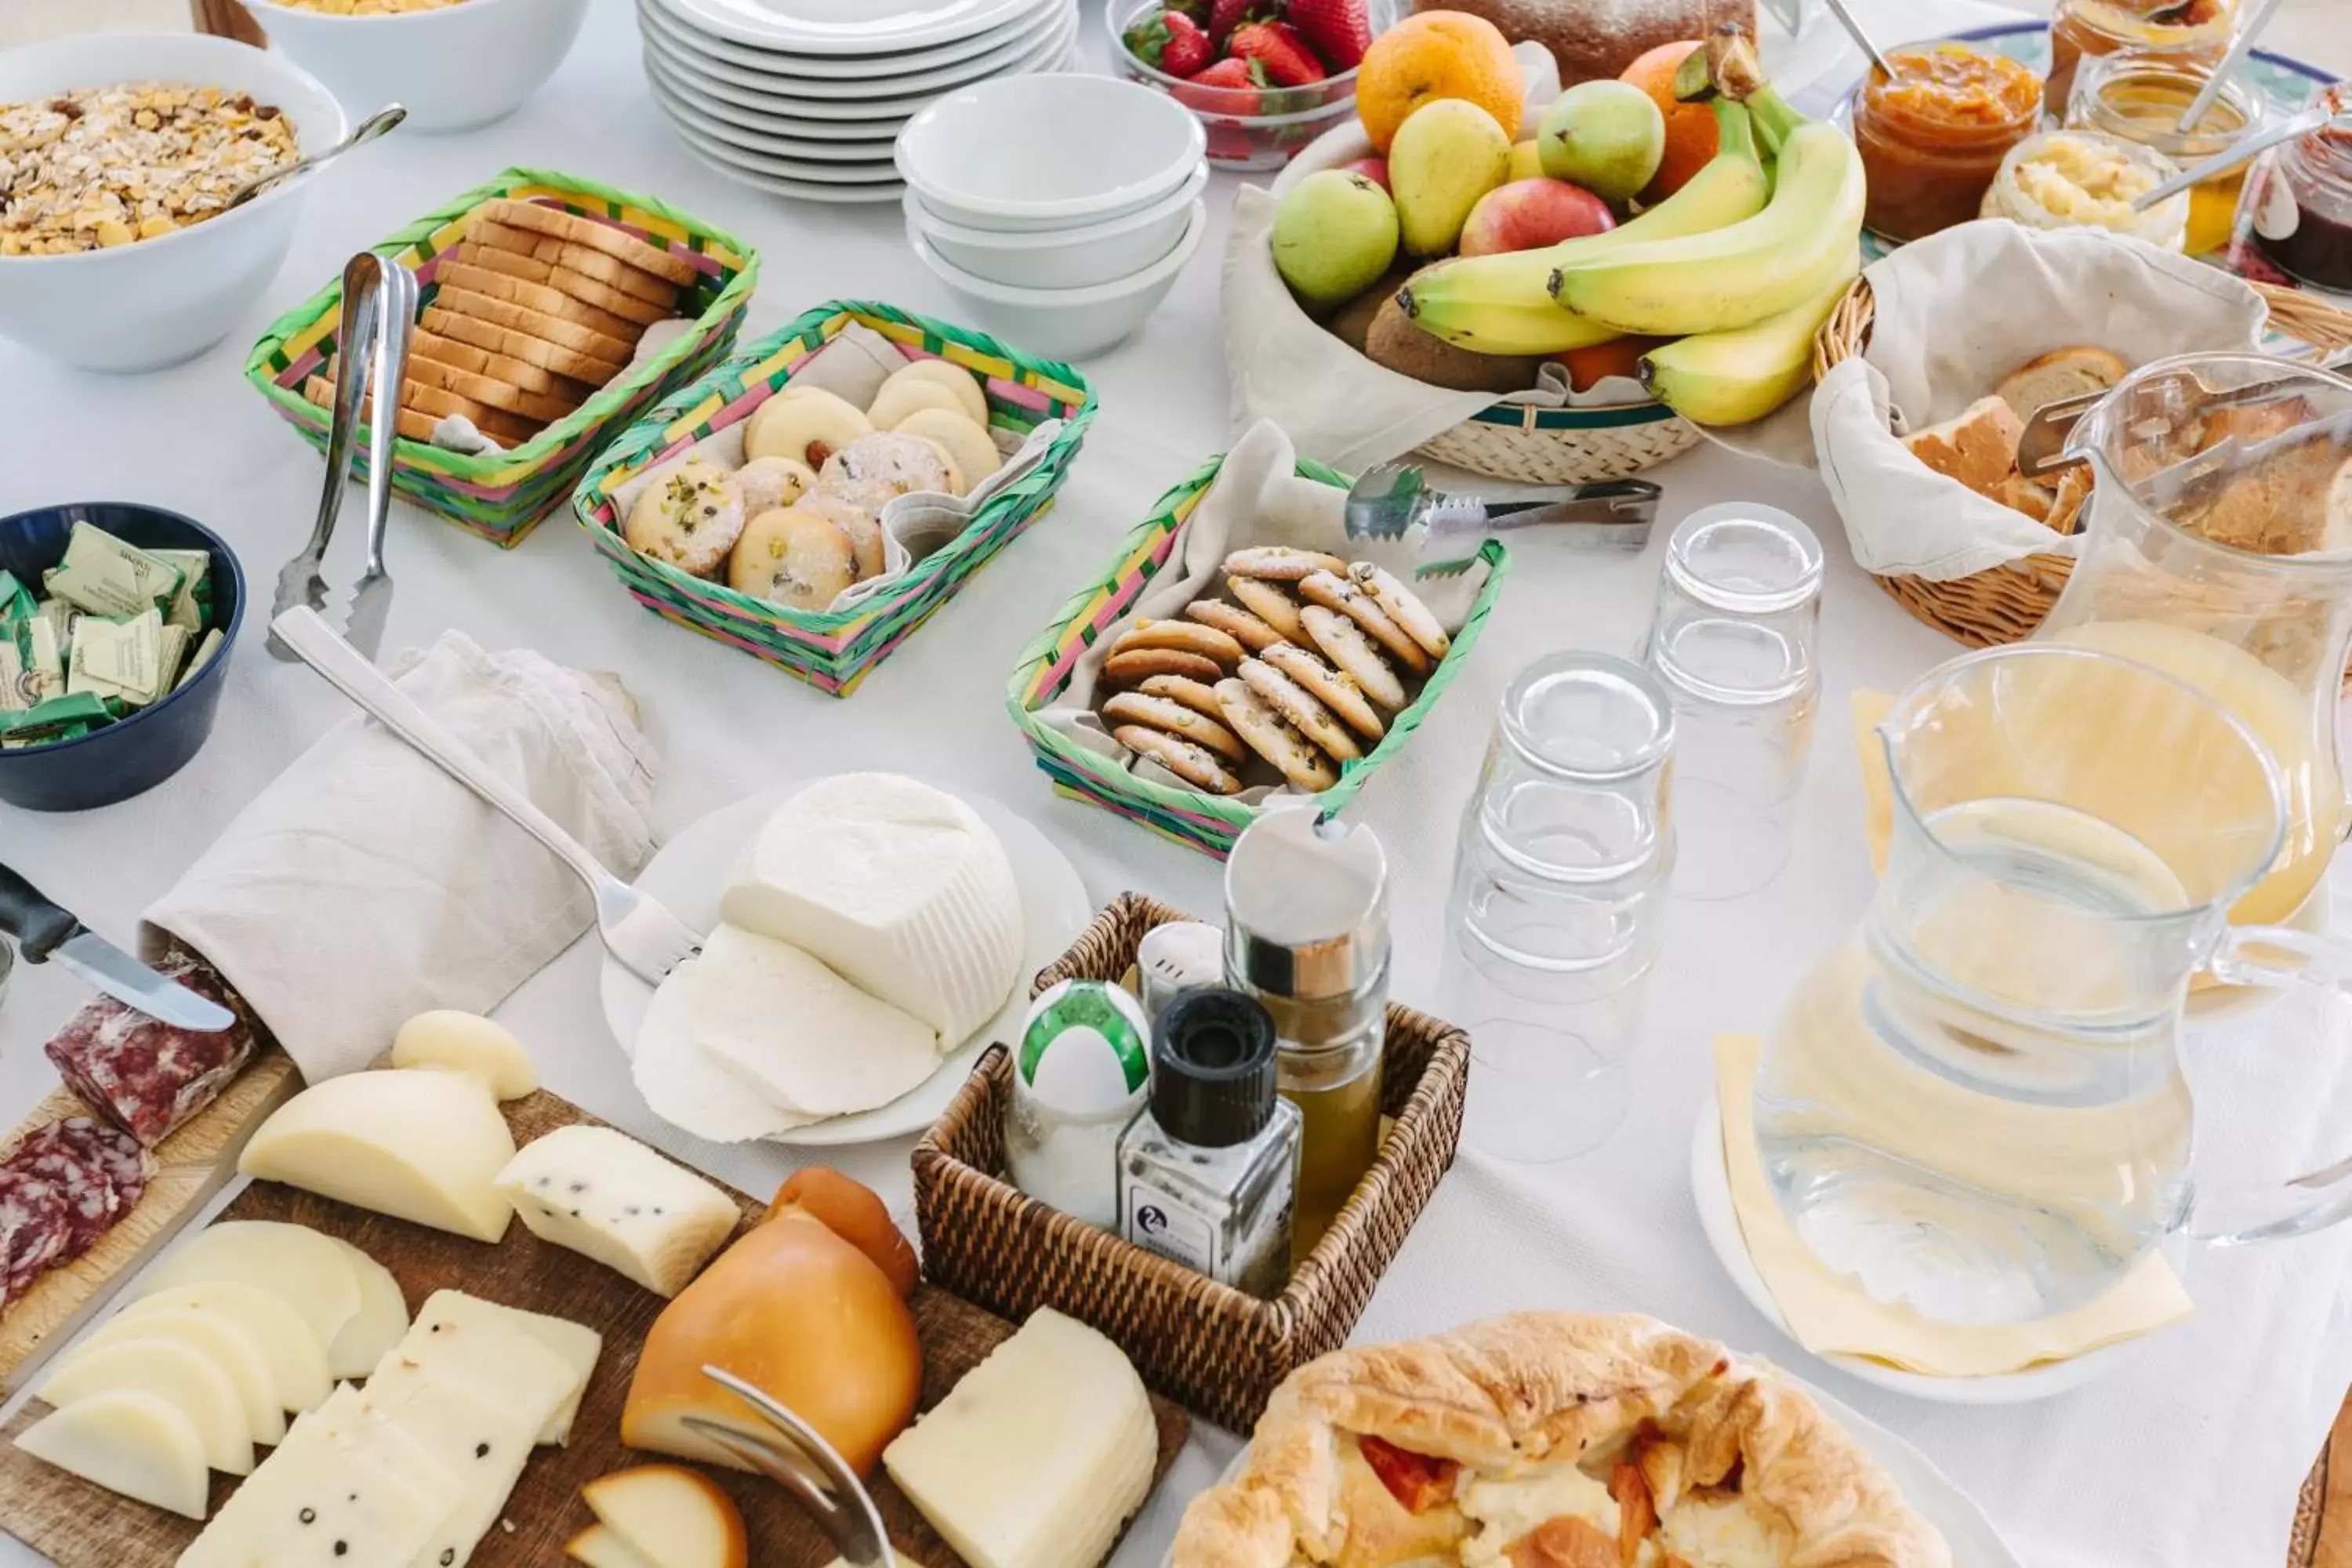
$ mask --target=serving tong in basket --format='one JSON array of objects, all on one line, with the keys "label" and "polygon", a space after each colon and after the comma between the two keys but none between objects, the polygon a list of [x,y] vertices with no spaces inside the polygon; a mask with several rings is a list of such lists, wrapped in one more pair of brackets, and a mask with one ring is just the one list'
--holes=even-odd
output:
[{"label": "serving tong in basket", "polygon": [[[376,416],[367,424],[368,454],[365,560],[344,617],[342,637],[370,660],[376,656],[387,618],[394,586],[383,557],[391,498],[397,417],[420,296],[415,273],[396,260],[362,250],[343,268],[334,395],[320,506],[308,544],[278,573],[271,620],[299,605],[323,614],[328,592],[320,568],[335,528],[353,457],[353,438],[371,397]],[[273,656],[294,662],[299,656],[273,632],[268,645]]]},{"label": "serving tong in basket", "polygon": [[1398,465],[1368,470],[1350,489],[1344,506],[1347,537],[1359,540],[1398,540],[1417,525],[1425,527],[1430,541],[1478,535],[1542,524],[1576,524],[1578,542],[1637,552],[1646,544],[1662,492],[1657,483],[1633,479],[1544,489],[1504,499],[1442,492],[1429,489],[1423,471],[1415,465]]},{"label": "serving tong in basket", "polygon": [[[2149,408],[2194,406],[2200,415],[2226,409],[2262,407],[2294,395],[2284,390],[2296,375],[2231,388],[2211,388],[2188,366],[2148,379],[2134,394]],[[2078,460],[2067,454],[2073,430],[2083,416],[2111,394],[2105,388],[2043,404],[2028,419],[2019,447],[2017,464],[2020,473],[2027,479],[2041,479]],[[2352,366],[2352,348],[2310,362],[2287,362],[2297,374],[2305,370],[2340,371]],[[2200,463],[2209,469],[2217,466],[2205,460],[2235,443],[2226,442],[2210,452],[2198,454],[2175,468]],[[2154,483],[2175,470],[2168,469],[2147,482]]]},{"label": "serving tong in basket", "polygon": [[739,1396],[778,1435],[769,1438],[698,1416],[685,1416],[682,1423],[698,1435],[722,1447],[793,1495],[817,1523],[849,1568],[896,1568],[897,1561],[884,1524],[869,1493],[826,1440],[788,1408],[755,1386],[716,1365],[705,1365],[703,1374]]}]

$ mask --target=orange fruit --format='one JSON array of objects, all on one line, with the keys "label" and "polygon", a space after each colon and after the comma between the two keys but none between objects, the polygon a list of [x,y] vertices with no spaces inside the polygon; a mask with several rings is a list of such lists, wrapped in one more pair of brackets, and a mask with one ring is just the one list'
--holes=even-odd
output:
[{"label": "orange fruit", "polygon": [[1621,79],[1639,87],[1657,103],[1665,118],[1666,132],[1664,157],[1652,183],[1639,196],[1648,205],[1671,195],[1717,155],[1719,132],[1713,110],[1706,104],[1682,102],[1675,96],[1674,80],[1677,69],[1689,54],[1702,47],[1698,40],[1685,40],[1662,45],[1640,56],[1622,74]]},{"label": "orange fruit", "polygon": [[1403,121],[1423,103],[1440,99],[1462,99],[1487,110],[1514,142],[1519,138],[1525,90],[1524,74],[1503,34],[1490,21],[1465,13],[1437,10],[1416,13],[1374,39],[1358,68],[1357,110],[1374,146],[1384,154]]},{"label": "orange fruit", "polygon": [[1652,336],[1628,335],[1562,353],[1553,357],[1567,370],[1572,391],[1584,392],[1609,376],[1638,377],[1638,362],[1648,351],[1674,340]]}]

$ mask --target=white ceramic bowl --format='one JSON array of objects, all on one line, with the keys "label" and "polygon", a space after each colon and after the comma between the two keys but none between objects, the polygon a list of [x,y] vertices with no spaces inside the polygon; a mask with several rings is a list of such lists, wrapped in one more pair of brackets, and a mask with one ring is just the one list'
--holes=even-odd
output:
[{"label": "white ceramic bowl", "polygon": [[1174,249],[1145,269],[1128,278],[1084,289],[1028,289],[1011,287],[974,276],[943,259],[918,231],[908,237],[919,256],[972,320],[1012,344],[1055,358],[1073,361],[1106,351],[1130,336],[1158,307],[1201,245],[1208,225],[1205,203],[1196,199],[1190,208],[1185,233]]},{"label": "white ceramic bowl", "polygon": [[1192,175],[1205,152],[1205,131],[1197,118],[1171,99],[1140,85],[1104,76],[1065,73],[998,78],[944,95],[915,115],[897,140],[896,161],[902,176],[934,215],[951,225],[989,230],[1035,230],[1105,221],[1152,205]]},{"label": "white ceramic bowl", "polygon": [[[180,363],[207,349],[238,327],[283,264],[309,184],[339,173],[332,167],[281,186],[236,210],[171,233],[115,248],[59,256],[0,258],[0,334],[77,367],[110,372],[143,372]],[[84,35],[0,51],[0,102],[22,101],[78,89],[146,82],[211,86],[244,92],[287,115],[304,155],[332,146],[347,133],[344,113],[325,87],[282,56],[221,37],[191,34]]]},{"label": "white ceramic bowl", "polygon": [[902,203],[911,229],[944,261],[985,280],[1014,287],[1038,289],[1081,289],[1116,281],[1144,271],[1181,244],[1210,174],[1205,163],[1167,196],[1133,213],[1098,224],[1057,230],[1001,232],[965,227],[940,220],[910,191]]},{"label": "white ceramic bowl", "polygon": [[589,0],[467,0],[426,11],[366,16],[331,15],[265,0],[251,0],[254,14],[272,42],[325,82],[355,117],[396,101],[409,109],[406,128],[432,132],[463,131],[490,123],[510,113],[551,76],[571,48],[587,14]]}]

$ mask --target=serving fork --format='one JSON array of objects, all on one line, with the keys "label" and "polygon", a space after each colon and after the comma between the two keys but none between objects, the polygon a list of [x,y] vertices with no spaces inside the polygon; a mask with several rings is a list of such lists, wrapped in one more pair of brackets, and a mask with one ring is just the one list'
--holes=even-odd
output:
[{"label": "serving fork", "polygon": [[719,1366],[705,1365],[703,1374],[740,1398],[778,1435],[772,1439],[699,1416],[687,1415],[682,1423],[696,1434],[722,1447],[791,1493],[813,1517],[849,1568],[895,1568],[897,1561],[883,1522],[869,1493],[825,1439],[788,1408],[754,1385]]},{"label": "serving fork", "polygon": [[539,808],[527,795],[492,770],[308,606],[297,605],[272,621],[272,637],[365,711],[454,779],[529,833],[582,879],[593,896],[600,935],[614,957],[640,978],[656,986],[680,963],[698,954],[703,938],[655,899],[613,876],[589,849]]}]

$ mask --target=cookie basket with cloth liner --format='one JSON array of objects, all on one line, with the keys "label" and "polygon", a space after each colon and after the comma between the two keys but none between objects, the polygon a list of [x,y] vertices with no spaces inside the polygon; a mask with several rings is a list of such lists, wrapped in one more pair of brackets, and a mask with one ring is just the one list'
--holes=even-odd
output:
[{"label": "cookie basket with cloth liner", "polygon": [[[1004,1178],[1003,1133],[1014,1068],[1005,1047],[992,1046],[911,1157],[926,1276],[935,1284],[1017,1321],[1047,1305],[1100,1330],[1126,1352],[1150,1386],[1234,1432],[1249,1432],[1276,1386],[1296,1367],[1343,1345],[1456,1154],[1469,1071],[1469,1037],[1447,1023],[1393,1004],[1387,1008],[1381,1087],[1383,1133],[1378,1156],[1329,1228],[1272,1300],[1246,1295],[1023,1194]],[[1131,891],[1111,901],[1063,957],[1034,977],[1033,996],[1068,978],[1119,983],[1132,971],[1141,941],[1152,927],[1193,917]]]},{"label": "cookie basket with cloth liner", "polygon": [[1102,653],[1136,618],[1175,618],[1193,599],[1215,596],[1223,579],[1220,564],[1232,550],[1256,545],[1288,545],[1382,564],[1405,583],[1451,636],[1452,647],[1366,755],[1339,764],[1338,783],[1313,797],[1330,815],[1343,810],[1374,773],[1408,744],[1476,646],[1508,568],[1508,552],[1496,540],[1469,542],[1446,560],[1422,562],[1417,540],[1370,540],[1347,537],[1342,514],[1349,477],[1297,456],[1284,431],[1263,422],[1167,491],[1121,543],[1104,573],[1062,605],[1050,626],[1024,648],[1011,677],[1008,708],[1056,793],[1113,810],[1180,843],[1222,858],[1269,799],[1299,795],[1269,769],[1244,774],[1242,793],[1224,796],[1199,789],[1118,743],[1094,710]]},{"label": "cookie basket with cloth liner", "polygon": [[[1539,388],[1517,393],[1461,392],[1430,384],[1380,365],[1311,318],[1296,301],[1273,263],[1271,230],[1278,200],[1308,174],[1376,154],[1360,121],[1351,118],[1303,150],[1267,192],[1246,186],[1237,193],[1223,271],[1222,298],[1226,355],[1236,429],[1267,417],[1289,431],[1301,455],[1354,473],[1409,454],[1516,484],[1564,485],[1628,478],[1669,460],[1700,443],[1700,431],[1627,378],[1609,378],[1584,394],[1570,394],[1562,370],[1546,365]],[[1559,90],[1558,66],[1540,43],[1515,46],[1528,82],[1527,116],[1517,141],[1530,138]]]},{"label": "cookie basket with cloth liner", "polygon": [[1818,334],[1811,420],[1819,466],[1859,563],[1916,618],[1972,647],[2023,640],[2040,626],[2067,582],[2082,535],[2061,532],[1927,468],[1901,445],[1900,436],[1955,416],[2030,360],[2072,345],[2097,345],[2136,366],[2181,353],[2238,349],[2289,355],[2352,346],[2352,311],[2299,289],[2252,283],[2172,252],[2094,229],[2036,231],[1995,219],[1963,225],[1899,248],[1864,270]]},{"label": "cookie basket with cloth liner", "polygon": [[[574,175],[529,168],[509,168],[371,247],[415,269],[425,307],[436,298],[438,261],[465,239],[467,216],[484,202],[501,197],[541,203],[619,229],[689,261],[698,275],[682,302],[687,327],[647,351],[570,415],[509,449],[467,453],[403,437],[394,444],[394,489],[415,503],[507,548],[518,544],[542,518],[561,508],[599,449],[663,395],[700,374],[728,353],[740,327],[759,272],[758,254],[740,239],[656,200]],[[339,279],[272,323],[247,356],[245,376],[311,445],[324,453],[332,416],[303,396],[303,384],[312,375],[331,375],[341,307]],[[355,462],[358,478],[366,472],[363,441]]]},{"label": "cookie basket with cloth liner", "polygon": [[[1050,506],[1081,446],[1097,403],[1084,374],[1062,363],[1035,358],[987,335],[881,303],[834,300],[814,307],[669,395],[596,457],[573,501],[576,518],[630,595],[655,615],[761,658],[835,696],[845,696],[1003,547]],[[797,376],[866,405],[889,370],[920,358],[940,358],[971,372],[983,383],[992,437],[1008,462],[965,500],[918,494],[898,497],[884,509],[885,572],[848,589],[824,611],[800,610],[770,602],[641,554],[622,537],[622,522],[638,490],[696,453],[735,468],[742,458],[743,421]]]}]

